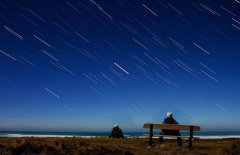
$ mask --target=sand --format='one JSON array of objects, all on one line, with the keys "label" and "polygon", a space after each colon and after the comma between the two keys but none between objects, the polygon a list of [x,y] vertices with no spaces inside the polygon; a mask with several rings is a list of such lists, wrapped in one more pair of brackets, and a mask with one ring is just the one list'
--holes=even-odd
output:
[{"label": "sand", "polygon": [[70,154],[77,155],[81,154],[86,155],[93,155],[97,154],[102,155],[133,155],[131,154],[140,155],[173,155],[177,154],[192,155],[203,155],[207,154],[216,155],[240,155],[240,139],[201,139],[197,139],[193,141],[193,148],[189,149],[187,140],[183,140],[183,146],[181,147],[177,146],[176,140],[171,139],[167,140],[162,144],[159,144],[155,138],[152,148],[148,148],[148,138],[129,138],[121,139],[99,138],[79,138],[75,137],[61,138],[55,138],[53,137],[49,138],[23,137],[21,138],[0,138],[0,154],[8,155],[11,154],[43,154],[41,155],[48,154],[56,155],[61,154]]}]

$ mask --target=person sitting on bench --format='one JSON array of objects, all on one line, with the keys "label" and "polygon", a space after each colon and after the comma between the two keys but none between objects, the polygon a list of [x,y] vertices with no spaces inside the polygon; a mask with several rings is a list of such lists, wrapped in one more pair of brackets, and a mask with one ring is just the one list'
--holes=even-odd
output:
[{"label": "person sitting on bench", "polygon": [[[178,123],[173,117],[173,116],[172,112],[167,112],[167,118],[164,119],[163,124],[178,124]],[[168,135],[181,136],[179,130],[164,130],[164,128],[160,134],[161,135]],[[177,137],[177,142],[179,146],[182,146],[182,141],[181,137]],[[160,136],[159,140],[161,144],[162,142],[163,144],[164,139],[163,141],[163,136]]]}]

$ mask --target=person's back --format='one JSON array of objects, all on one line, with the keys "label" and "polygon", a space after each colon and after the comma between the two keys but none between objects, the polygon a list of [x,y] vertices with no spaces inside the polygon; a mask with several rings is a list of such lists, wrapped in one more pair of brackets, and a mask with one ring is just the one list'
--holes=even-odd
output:
[{"label": "person's back", "polygon": [[[168,112],[167,114],[167,118],[164,119],[163,124],[178,124],[178,122],[172,117],[172,113]],[[180,137],[180,134],[178,130],[162,130],[162,132],[166,135],[177,135],[178,136],[179,135]]]},{"label": "person's back", "polygon": [[[173,117],[171,112],[167,112],[167,118],[164,119],[163,124],[178,124],[178,123]],[[160,134],[169,135],[181,136],[179,130],[162,130],[162,133]],[[182,141],[180,137],[178,137],[177,140],[178,145],[182,146]],[[160,142],[163,142],[163,137],[160,137]]]},{"label": "person's back", "polygon": [[173,116],[169,114],[169,116],[168,117],[164,119],[163,124],[178,124],[178,122],[172,117]]},{"label": "person's back", "polygon": [[119,127],[117,123],[113,128],[110,136],[108,137],[113,138],[123,138],[124,137],[122,131]]}]

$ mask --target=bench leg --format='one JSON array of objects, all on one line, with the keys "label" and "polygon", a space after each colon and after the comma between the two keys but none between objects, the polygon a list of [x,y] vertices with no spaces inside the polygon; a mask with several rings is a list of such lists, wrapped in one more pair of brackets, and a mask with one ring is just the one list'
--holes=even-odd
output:
[{"label": "bench leg", "polygon": [[189,138],[189,148],[192,148],[192,138]]},{"label": "bench leg", "polygon": [[164,139],[161,135],[159,138],[159,143],[163,143],[164,141]]},{"label": "bench leg", "polygon": [[153,130],[153,124],[150,124],[150,129],[149,142],[149,146],[152,146],[152,142]]},{"label": "bench leg", "polygon": [[181,137],[177,137],[177,142],[178,146],[182,146],[182,138]]},{"label": "bench leg", "polygon": [[193,126],[190,126],[190,131],[189,144],[189,148],[192,148],[192,144],[193,132]]}]

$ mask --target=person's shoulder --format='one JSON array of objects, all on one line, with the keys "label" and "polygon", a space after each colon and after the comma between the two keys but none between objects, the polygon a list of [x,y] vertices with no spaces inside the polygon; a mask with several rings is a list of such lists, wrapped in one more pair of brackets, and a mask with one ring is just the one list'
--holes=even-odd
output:
[{"label": "person's shoulder", "polygon": [[175,119],[171,117],[171,118],[168,117],[164,119],[163,124],[178,124],[178,123]]},{"label": "person's shoulder", "polygon": [[170,117],[169,119],[168,117],[164,119],[163,123],[168,123],[170,121]]},{"label": "person's shoulder", "polygon": [[164,119],[164,122],[168,120],[169,118],[168,117]]},{"label": "person's shoulder", "polygon": [[173,124],[178,124],[178,123],[173,117],[172,120]]}]

